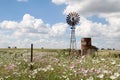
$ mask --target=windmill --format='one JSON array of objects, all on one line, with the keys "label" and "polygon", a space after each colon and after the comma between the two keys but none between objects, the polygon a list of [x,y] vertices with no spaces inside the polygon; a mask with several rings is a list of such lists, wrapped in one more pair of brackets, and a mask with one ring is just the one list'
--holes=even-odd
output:
[{"label": "windmill", "polygon": [[72,12],[68,14],[66,18],[66,22],[69,23],[67,24],[71,26],[71,32],[70,45],[70,53],[75,53],[76,51],[76,47],[77,49],[76,43],[75,30],[75,25],[77,25],[78,24],[80,19],[79,14],[75,12]]}]

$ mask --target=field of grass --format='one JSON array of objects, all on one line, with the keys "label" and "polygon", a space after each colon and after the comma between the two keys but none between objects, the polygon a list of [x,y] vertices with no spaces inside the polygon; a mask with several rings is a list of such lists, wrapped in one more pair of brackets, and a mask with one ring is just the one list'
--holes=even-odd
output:
[{"label": "field of grass", "polygon": [[[89,55],[85,56],[71,55],[69,56],[67,51],[65,50],[45,49],[47,50],[41,49],[34,49],[34,52],[33,63],[30,63],[30,49],[0,49],[0,80],[120,80],[120,56],[117,54],[120,54],[120,51],[99,51],[94,55],[96,56]],[[32,65],[33,66],[33,70],[30,70],[30,66]]]}]

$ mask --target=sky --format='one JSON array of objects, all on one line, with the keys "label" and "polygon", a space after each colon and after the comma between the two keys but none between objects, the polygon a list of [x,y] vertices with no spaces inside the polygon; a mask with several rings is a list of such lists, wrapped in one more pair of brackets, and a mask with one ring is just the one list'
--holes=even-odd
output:
[{"label": "sky", "polygon": [[49,48],[69,48],[70,46],[70,26],[66,22],[66,15],[67,15],[71,12],[76,12],[80,15],[80,19],[79,24],[75,26],[76,28],[76,38],[77,48],[80,49],[81,47],[81,38],[90,37],[92,38],[92,45],[93,45],[99,48],[111,48],[120,49],[120,9],[119,4],[120,6],[120,1],[118,0],[68,0],[0,0],[0,48],[7,48],[8,46],[12,47],[25,48],[29,48],[31,44],[32,43],[33,43],[35,48],[42,48],[40,47]]}]

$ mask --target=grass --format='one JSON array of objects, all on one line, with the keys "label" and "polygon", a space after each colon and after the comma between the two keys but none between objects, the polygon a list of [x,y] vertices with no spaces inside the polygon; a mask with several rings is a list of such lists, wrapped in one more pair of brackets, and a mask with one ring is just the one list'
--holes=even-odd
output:
[{"label": "grass", "polygon": [[[52,49],[53,50],[47,49],[34,49],[34,52],[33,63],[30,63],[30,49],[0,49],[0,80],[119,80],[120,78],[120,69],[119,71],[120,65],[120,61],[119,57],[115,57],[114,54],[119,54],[119,51],[100,51],[96,53],[94,57],[86,55],[87,56],[82,56],[68,55],[68,51],[64,50]],[[34,66],[33,67],[33,70],[30,70],[30,65]]]}]

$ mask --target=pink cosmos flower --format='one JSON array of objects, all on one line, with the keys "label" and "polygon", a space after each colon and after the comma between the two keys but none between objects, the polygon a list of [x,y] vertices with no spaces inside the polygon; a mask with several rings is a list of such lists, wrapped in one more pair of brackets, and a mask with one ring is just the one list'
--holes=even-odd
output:
[{"label": "pink cosmos flower", "polygon": [[33,59],[35,62],[39,61],[39,57],[38,56],[34,56],[36,57],[33,57]]},{"label": "pink cosmos flower", "polygon": [[9,70],[14,70],[16,66],[15,64],[9,64],[7,68]]},{"label": "pink cosmos flower", "polygon": [[99,72],[101,71],[97,69],[93,69],[93,73],[94,72],[97,74],[101,73]]}]

